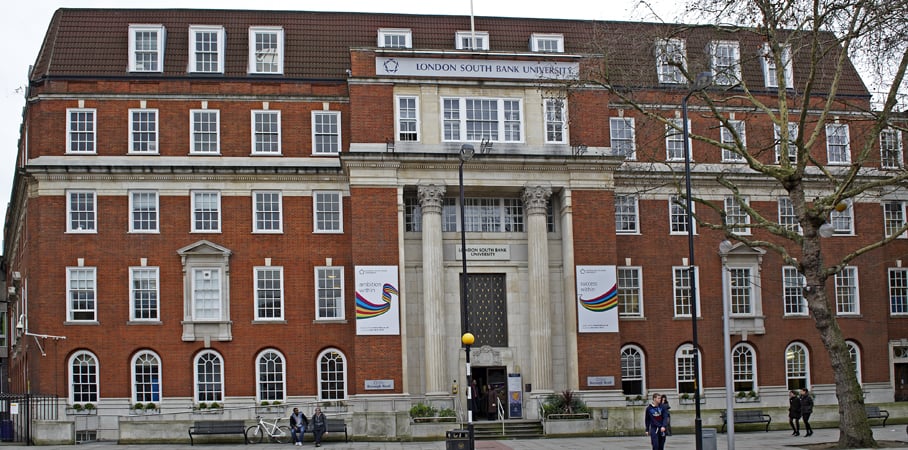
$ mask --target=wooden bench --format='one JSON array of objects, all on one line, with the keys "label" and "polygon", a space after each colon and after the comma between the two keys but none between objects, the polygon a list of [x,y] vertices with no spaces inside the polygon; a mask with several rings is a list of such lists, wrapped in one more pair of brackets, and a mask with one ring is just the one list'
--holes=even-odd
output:
[{"label": "wooden bench", "polygon": [[[344,441],[349,443],[349,439],[346,424],[343,419],[326,418],[326,430],[328,434],[327,437],[330,437],[334,435],[340,435],[338,434],[343,431]],[[313,433],[309,431],[304,434],[304,440],[307,435],[314,439]],[[310,419],[310,425],[311,423],[311,417]]]},{"label": "wooden bench", "polygon": [[[765,431],[768,432],[771,421],[771,416],[765,414],[760,410],[734,410],[734,423],[737,424],[762,423],[766,423]],[[727,425],[727,412],[722,410],[721,415],[723,422],[720,432],[724,431]]]},{"label": "wooden bench", "polygon": [[244,443],[248,445],[245,422],[242,420],[214,420],[210,421],[195,421],[188,431],[191,443],[194,446],[193,435],[199,435],[235,434],[240,434],[244,436]]},{"label": "wooden bench", "polygon": [[880,408],[879,406],[865,406],[866,416],[869,419],[882,419],[882,426],[885,427],[886,422],[889,417],[889,412]]}]

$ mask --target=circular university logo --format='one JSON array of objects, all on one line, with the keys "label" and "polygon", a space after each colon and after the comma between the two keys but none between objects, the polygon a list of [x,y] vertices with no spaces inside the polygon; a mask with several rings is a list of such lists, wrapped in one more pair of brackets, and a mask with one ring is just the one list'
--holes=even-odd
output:
[{"label": "circular university logo", "polygon": [[399,68],[399,64],[396,60],[392,59],[388,59],[390,60],[385,61],[383,65],[386,72],[391,73],[395,73],[397,72]]}]

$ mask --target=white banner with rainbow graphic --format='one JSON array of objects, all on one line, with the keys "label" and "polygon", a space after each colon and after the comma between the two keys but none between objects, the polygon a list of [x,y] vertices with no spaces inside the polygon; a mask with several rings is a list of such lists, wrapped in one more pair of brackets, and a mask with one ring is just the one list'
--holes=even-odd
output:
[{"label": "white banner with rainbow graphic", "polygon": [[397,266],[355,266],[355,273],[356,327],[357,335],[400,335],[399,317],[400,313]]},{"label": "white banner with rainbow graphic", "polygon": [[578,332],[585,333],[595,333],[618,332],[618,306],[616,266],[577,266],[576,271],[578,319]]}]

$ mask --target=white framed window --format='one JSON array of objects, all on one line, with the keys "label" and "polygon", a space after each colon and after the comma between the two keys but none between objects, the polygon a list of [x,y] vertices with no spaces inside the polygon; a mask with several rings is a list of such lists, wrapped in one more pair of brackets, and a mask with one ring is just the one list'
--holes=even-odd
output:
[{"label": "white framed window", "polygon": [[[691,317],[694,305],[691,300],[691,268],[688,266],[681,267],[677,266],[673,268],[673,301],[674,317]],[[701,317],[701,311],[699,298],[700,296],[698,267],[694,267],[693,272],[697,296],[696,302],[698,317]]]},{"label": "white framed window", "polygon": [[280,27],[249,27],[249,61],[248,72],[251,74],[283,74],[284,47],[284,30]]},{"label": "white framed window", "polygon": [[754,349],[749,344],[741,343],[732,348],[732,365],[734,392],[746,392],[757,391],[757,387],[756,383],[757,377],[757,371],[755,353]]},{"label": "white framed window", "polygon": [[658,75],[659,83],[668,84],[682,84],[687,82],[682,69],[686,69],[686,57],[685,40],[672,38],[670,39],[657,39],[655,45],[656,70]]},{"label": "white framed window", "polygon": [[775,163],[780,163],[780,156],[783,152],[783,148],[787,147],[788,160],[793,164],[797,162],[798,148],[797,150],[796,141],[798,137],[798,124],[795,122],[788,122],[787,129],[788,138],[787,139],[787,144],[783,144],[783,138],[781,129],[778,125],[774,125],[775,157]]},{"label": "white framed window", "polygon": [[222,292],[223,292],[221,279],[223,270],[219,267],[196,267],[191,270],[192,284],[192,319],[196,321],[218,321],[222,319],[225,303]]},{"label": "white framed window", "polygon": [[225,378],[223,357],[217,352],[212,350],[203,350],[196,357],[194,361],[194,379],[195,401],[199,403],[224,402],[224,382]]},{"label": "white framed window", "polygon": [[130,306],[131,320],[136,321],[159,321],[160,317],[159,312],[160,308],[159,297],[159,267],[150,267],[142,266],[140,267],[130,267],[130,275],[129,279],[130,287]]},{"label": "white framed window", "polygon": [[129,191],[130,225],[129,231],[132,233],[159,233],[159,195],[157,191],[143,191]]},{"label": "white framed window", "polygon": [[484,31],[457,31],[455,37],[455,48],[459,50],[489,50],[489,33]]},{"label": "white framed window", "polygon": [[[683,123],[682,119],[668,119],[665,128],[666,159],[669,161],[685,161],[685,150],[683,136]],[[688,131],[691,123],[688,120]],[[690,139],[687,144],[690,145]],[[691,161],[693,159],[691,154]]]},{"label": "white framed window", "polygon": [[97,357],[89,351],[81,350],[73,354],[69,359],[70,378],[69,380],[70,404],[79,404],[92,403],[97,405],[99,398],[99,365]]},{"label": "white framed window", "polygon": [[835,235],[854,235],[854,210],[852,202],[849,200],[845,202],[847,207],[844,211],[831,210],[829,218],[830,222],[833,226]]},{"label": "white framed window", "polygon": [[163,72],[165,32],[165,26],[158,24],[133,24],[129,26],[129,63],[129,72]]},{"label": "white framed window", "polygon": [[621,373],[622,391],[624,395],[637,395],[646,396],[645,381],[646,377],[645,364],[645,357],[642,349],[634,345],[627,345],[621,348]]},{"label": "white framed window", "polygon": [[[513,198],[466,198],[464,208],[465,217],[463,222],[467,232],[525,232],[523,201]],[[459,231],[459,221],[455,221],[460,211],[455,209],[457,204],[452,197],[450,204],[446,201],[443,205],[443,231]],[[550,201],[547,206],[551,205]]]},{"label": "white framed window", "polygon": [[67,233],[97,233],[97,195],[94,191],[76,190],[66,190],[67,200]]},{"label": "white framed window", "polygon": [[[769,43],[765,43],[763,50],[763,69],[765,86],[769,88],[779,88],[779,72],[774,53],[770,47]],[[784,88],[788,89],[792,89],[794,85],[791,52],[791,44],[780,44],[779,47],[781,51],[780,60],[783,66],[782,76],[784,80]]]},{"label": "white framed window", "polygon": [[397,140],[403,142],[420,142],[420,137],[419,132],[420,128],[419,117],[419,106],[418,97],[412,96],[398,96],[396,99],[396,115],[397,119],[396,124]]},{"label": "white framed window", "polygon": [[643,317],[643,309],[642,268],[621,266],[617,268],[617,285],[618,307],[619,317]]},{"label": "white framed window", "polygon": [[881,129],[880,136],[881,162],[881,167],[885,169],[899,169],[903,167],[903,160],[902,131],[891,128]]},{"label": "white framed window", "polygon": [[283,273],[283,267],[271,266],[254,267],[255,289],[255,320],[283,320],[284,314]]},{"label": "white framed window", "polygon": [[613,152],[624,156],[630,160],[635,160],[635,127],[634,118],[626,117],[612,117],[609,119],[610,129],[610,145]]},{"label": "white framed window", "polygon": [[746,317],[751,317],[755,314],[754,295],[754,279],[753,270],[749,267],[728,267],[726,273],[728,280],[728,290],[731,316]]},{"label": "white framed window", "polygon": [[266,349],[258,354],[256,361],[256,376],[257,382],[256,397],[258,402],[277,402],[284,403],[286,400],[286,366],[285,359],[282,353],[275,349]]},{"label": "white framed window", "polygon": [[412,33],[411,29],[391,28],[379,28],[378,33],[377,46],[383,48],[412,48]]},{"label": "white framed window", "polygon": [[147,350],[138,352],[134,355],[131,362],[132,376],[132,400],[133,404],[146,403],[152,402],[156,404],[161,401],[162,395],[162,383],[161,378],[162,374],[161,359],[157,353]]},{"label": "white framed window", "polygon": [[282,193],[279,191],[253,191],[253,232],[258,233],[282,233]]},{"label": "white framed window", "polygon": [[341,132],[340,123],[341,117],[339,111],[312,111],[312,142],[313,154],[318,155],[335,155],[340,152],[341,138]]},{"label": "white framed window", "polygon": [[67,118],[66,153],[93,154],[97,154],[97,135],[96,110],[89,108],[69,108],[67,111]]},{"label": "white framed window", "polygon": [[549,98],[544,101],[545,113],[545,139],[546,143],[553,143],[562,144],[567,142],[566,127],[566,115],[565,100],[558,98]]},{"label": "white framed window", "polygon": [[782,226],[790,230],[800,234],[802,230],[791,199],[788,196],[778,197],[778,223]]},{"label": "white framed window", "polygon": [[782,279],[784,316],[808,316],[807,300],[804,296],[804,288],[806,285],[806,278],[793,266],[784,266],[782,269]]},{"label": "white framed window", "polygon": [[[744,157],[740,152],[746,151],[746,129],[744,120],[727,120],[728,126],[720,126],[720,139],[722,145],[738,149],[739,152],[732,151],[725,148],[722,149],[722,162],[732,162],[737,163],[746,161]],[[739,141],[736,141],[736,136]]]},{"label": "white framed window", "polygon": [[252,144],[252,154],[281,155],[281,115],[280,111],[266,110],[255,110],[251,112],[251,119],[252,128],[251,132]]},{"label": "white framed window", "polygon": [[850,358],[854,368],[857,381],[860,385],[862,382],[862,373],[861,354],[860,349],[856,342],[850,340],[846,340],[845,343],[848,348]]},{"label": "white framed window", "polygon": [[342,400],[347,398],[347,368],[346,357],[338,349],[326,349],[320,353],[317,359],[318,363],[318,399],[321,401]]},{"label": "white framed window", "polygon": [[905,202],[899,201],[885,201],[881,203],[883,210],[884,234],[888,237],[898,233],[898,238],[901,239],[908,237],[903,229],[905,225],[906,213]]},{"label": "white framed window", "polygon": [[615,195],[615,211],[616,233],[623,234],[639,234],[639,200],[637,196],[633,195]]},{"label": "white framed window", "polygon": [[788,390],[810,389],[810,376],[809,355],[807,347],[800,343],[796,342],[791,344],[786,348],[785,355],[785,362],[787,386]]},{"label": "white framed window", "polygon": [[908,315],[908,268],[898,268],[888,268],[888,290],[890,310],[890,314],[894,316],[903,316]]},{"label": "white framed window", "polygon": [[313,195],[314,221],[314,231],[318,233],[343,233],[343,220],[342,193],[339,191],[315,191]]},{"label": "white framed window", "polygon": [[523,126],[522,101],[518,99],[480,98],[442,98],[443,141],[449,142],[453,141],[457,142],[468,141],[478,142],[487,139],[493,142],[523,142]]},{"label": "white framed window", "polygon": [[829,164],[849,164],[851,160],[850,150],[849,127],[847,124],[832,123],[833,124],[826,124],[827,158]]},{"label": "white framed window", "polygon": [[220,232],[221,218],[220,192],[216,191],[192,191],[192,232]]},{"label": "white framed window", "polygon": [[530,43],[531,51],[535,52],[556,53],[564,53],[564,38],[563,34],[539,33],[533,33],[531,36]]},{"label": "white framed window", "polygon": [[226,35],[223,27],[219,26],[205,26],[193,25],[189,27],[189,73],[224,73],[224,55]]},{"label": "white framed window", "polygon": [[220,154],[219,140],[220,131],[219,128],[219,110],[198,109],[200,110],[190,110],[191,129],[191,154]]},{"label": "white framed window", "polygon": [[834,276],[835,290],[836,311],[837,315],[855,315],[860,314],[860,309],[858,281],[858,272],[857,267],[850,266],[844,268]]},{"label": "white framed window", "polygon": [[[694,348],[691,344],[683,344],[677,350],[675,355],[676,375],[676,386],[679,394],[694,394],[696,390],[696,380],[702,380],[702,369],[695,364],[695,356],[699,356]],[[700,374],[697,373],[700,368]]]},{"label": "white framed window", "polygon": [[321,266],[315,268],[315,282],[316,290],[315,294],[316,304],[316,320],[333,320],[344,319],[345,314],[344,310],[343,291],[344,284],[343,273],[343,267],[335,266]]},{"label": "white framed window", "polygon": [[128,152],[131,154],[158,154],[159,150],[159,140],[158,109],[129,109],[129,125],[130,129],[129,138],[129,148]]},{"label": "white framed window", "polygon": [[97,322],[97,280],[95,267],[67,267],[67,322]]},{"label": "white framed window", "polygon": [[751,230],[747,225],[751,224],[751,219],[748,213],[746,212],[745,207],[749,205],[749,197],[742,197],[726,196],[724,200],[725,215],[725,225],[729,227],[732,232],[743,235],[747,235],[751,234]]},{"label": "white framed window", "polygon": [[[685,200],[679,196],[671,196],[668,201],[669,205],[669,214],[670,234],[688,234],[688,226],[693,226],[693,231],[696,235],[696,223],[690,224]],[[695,213],[696,207],[695,203],[691,202],[691,216]]]},{"label": "white framed window", "polygon": [[727,86],[737,85],[741,79],[741,70],[739,45],[737,41],[712,41],[710,44],[711,68],[713,73],[713,80],[716,85]]}]

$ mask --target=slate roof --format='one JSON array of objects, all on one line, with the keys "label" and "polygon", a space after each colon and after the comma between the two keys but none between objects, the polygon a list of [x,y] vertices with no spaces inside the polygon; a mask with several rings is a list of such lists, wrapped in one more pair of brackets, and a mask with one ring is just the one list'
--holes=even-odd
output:
[{"label": "slate roof", "polygon": [[[213,75],[187,74],[189,25],[222,25],[226,32],[225,73],[214,77],[247,78],[248,30],[250,26],[281,26],[284,30],[285,54],[283,79],[344,81],[350,67],[350,48],[375,48],[379,28],[406,28],[412,31],[413,50],[454,51],[456,31],[470,30],[470,16],[388,14],[335,12],[171,9],[77,9],[61,8],[53,16],[30,78],[34,84],[48,78],[209,77]],[[534,33],[563,33],[566,54],[602,54],[612,63],[613,83],[641,86],[657,86],[653,47],[654,37],[680,33],[686,40],[689,70],[693,73],[708,69],[709,63],[705,49],[711,39],[723,38],[740,41],[744,77],[751,87],[763,86],[763,74],[757,54],[762,47],[762,37],[748,30],[720,31],[714,27],[628,22],[488,17],[475,17],[475,30],[489,32],[490,53],[529,53],[529,38]],[[162,24],[166,30],[164,73],[129,74],[128,69],[128,28],[130,24]],[[840,87],[840,95],[870,96],[856,71],[849,64]],[[794,66],[796,85],[800,73],[806,73],[807,64],[798,64],[796,54]],[[819,73],[831,79],[830,69]]]}]

